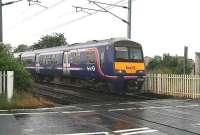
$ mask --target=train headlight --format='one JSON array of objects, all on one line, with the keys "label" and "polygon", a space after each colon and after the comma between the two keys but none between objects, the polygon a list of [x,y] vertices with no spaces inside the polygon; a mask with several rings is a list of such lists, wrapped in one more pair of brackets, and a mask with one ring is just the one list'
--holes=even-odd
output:
[{"label": "train headlight", "polygon": [[139,70],[136,72],[140,75],[145,75],[146,74],[144,70]]},{"label": "train headlight", "polygon": [[124,76],[126,72],[123,70],[116,70],[116,75],[120,76]]}]

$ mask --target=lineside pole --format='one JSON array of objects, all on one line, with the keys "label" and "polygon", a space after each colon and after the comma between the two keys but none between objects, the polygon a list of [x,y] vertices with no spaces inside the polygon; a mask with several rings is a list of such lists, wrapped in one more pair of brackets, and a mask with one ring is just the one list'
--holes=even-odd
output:
[{"label": "lineside pole", "polygon": [[2,13],[2,0],[0,0],[0,43],[3,42],[3,25],[2,27],[3,23],[2,18],[3,20]]},{"label": "lineside pole", "polygon": [[127,30],[127,38],[130,39],[131,39],[131,22],[132,8],[132,0],[128,0],[128,17],[127,21],[128,19]]}]

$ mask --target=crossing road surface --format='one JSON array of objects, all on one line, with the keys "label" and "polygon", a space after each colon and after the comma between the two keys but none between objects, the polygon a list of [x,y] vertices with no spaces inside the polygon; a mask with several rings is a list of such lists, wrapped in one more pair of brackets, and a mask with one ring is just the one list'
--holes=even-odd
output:
[{"label": "crossing road surface", "polygon": [[33,109],[25,110],[13,110],[9,111],[5,110],[0,110],[0,135],[196,135],[200,134],[200,102],[196,101],[188,100],[181,100],[165,99],[163,100],[152,100],[136,102],[130,102],[116,103],[108,102],[110,103],[92,104],[80,104],[73,106],[64,106],[52,108]]}]

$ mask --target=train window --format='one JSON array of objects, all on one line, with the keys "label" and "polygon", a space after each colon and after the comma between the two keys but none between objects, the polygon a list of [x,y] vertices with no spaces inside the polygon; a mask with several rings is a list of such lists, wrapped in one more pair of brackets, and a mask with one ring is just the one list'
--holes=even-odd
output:
[{"label": "train window", "polygon": [[142,49],[140,48],[135,48],[131,47],[130,49],[129,47],[130,59],[135,60],[142,60],[143,58],[142,53]]},{"label": "train window", "polygon": [[68,57],[69,63],[76,64],[80,64],[80,52],[72,52],[70,53],[69,53]]},{"label": "train window", "polygon": [[29,65],[32,64],[32,59],[25,59],[24,61],[25,65]]},{"label": "train window", "polygon": [[126,47],[115,47],[115,50],[116,54],[115,55],[116,59],[129,59],[128,50],[128,48]]},{"label": "train window", "polygon": [[87,52],[86,55],[86,63],[89,64],[94,64],[96,59],[95,52]]},{"label": "train window", "polygon": [[61,59],[62,55],[63,54],[52,54],[48,55],[41,55],[39,58],[39,63],[45,65],[52,65],[61,64],[62,62],[62,57]]},{"label": "train window", "polygon": [[74,60],[75,64],[80,64],[80,52],[76,52],[76,55]]},{"label": "train window", "polygon": [[22,57],[22,59],[25,65],[29,65],[34,63],[34,56],[29,56],[27,57]]}]

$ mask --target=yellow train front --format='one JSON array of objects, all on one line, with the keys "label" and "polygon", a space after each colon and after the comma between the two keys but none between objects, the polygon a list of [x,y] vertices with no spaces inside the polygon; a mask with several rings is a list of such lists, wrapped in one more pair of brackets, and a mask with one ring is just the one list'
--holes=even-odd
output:
[{"label": "yellow train front", "polygon": [[[109,79],[109,88],[112,89],[119,94],[124,94],[127,92],[137,93],[141,91],[143,84],[145,80],[145,74],[144,59],[143,55],[142,46],[138,43],[134,42],[130,40],[118,40],[120,41],[113,42],[113,53],[111,50],[110,54],[110,58],[112,62],[113,62],[113,75],[118,77],[114,78],[116,79]],[[107,57],[108,58],[109,60],[109,57]]]}]

